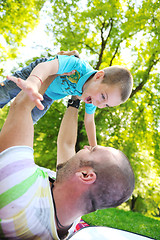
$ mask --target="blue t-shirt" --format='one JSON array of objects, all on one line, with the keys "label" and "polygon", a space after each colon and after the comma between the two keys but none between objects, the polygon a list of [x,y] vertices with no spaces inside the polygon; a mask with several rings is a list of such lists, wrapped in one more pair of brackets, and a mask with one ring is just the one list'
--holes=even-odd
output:
[{"label": "blue t-shirt", "polygon": [[[59,61],[59,69],[57,74],[61,74],[65,73],[70,72],[75,69],[77,71],[73,74],[69,76],[59,76],[55,78],[46,91],[46,95],[55,100],[63,98],[66,96],[71,95],[76,95],[81,96],[82,94],[82,90],[83,86],[88,79],[91,75],[97,72],[97,71],[92,68],[87,62],[78,58],[74,56],[58,55],[57,57]],[[86,104],[85,102],[85,105],[86,113],[91,114],[95,112],[96,107],[92,104]],[[49,61],[53,60],[55,58],[50,58]]]}]

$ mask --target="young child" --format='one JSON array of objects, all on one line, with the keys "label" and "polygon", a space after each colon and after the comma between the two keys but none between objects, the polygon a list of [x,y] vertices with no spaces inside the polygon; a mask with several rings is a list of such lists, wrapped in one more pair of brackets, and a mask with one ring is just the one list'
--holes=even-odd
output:
[{"label": "young child", "polygon": [[[76,95],[77,98],[85,102],[85,126],[88,138],[89,144],[93,146],[97,145],[96,136],[96,129],[94,119],[94,114],[96,107],[100,108],[116,106],[126,101],[129,97],[131,93],[133,84],[131,73],[126,68],[118,66],[112,66],[99,71],[95,70],[85,61],[74,56],[67,56],[65,52],[60,52],[57,56],[48,60],[44,59],[39,61],[40,63],[32,68],[28,69],[22,69],[23,71],[17,72],[14,74],[15,78],[8,77],[9,80],[12,79],[12,81],[6,81],[0,85],[0,106],[1,108],[10,100],[17,95],[21,88],[32,89],[32,98],[34,94],[36,104],[37,107],[32,110],[32,117],[34,122],[41,118],[55,100],[57,100],[69,95]],[[39,96],[33,81],[38,81],[42,84],[51,74],[55,78],[43,96]],[[15,77],[21,77],[21,79],[27,79],[26,84],[19,80]],[[20,88],[15,85],[13,87],[13,79]],[[77,104],[74,100],[70,105]],[[25,72],[26,76],[21,76]],[[43,100],[41,104],[39,100]]]}]

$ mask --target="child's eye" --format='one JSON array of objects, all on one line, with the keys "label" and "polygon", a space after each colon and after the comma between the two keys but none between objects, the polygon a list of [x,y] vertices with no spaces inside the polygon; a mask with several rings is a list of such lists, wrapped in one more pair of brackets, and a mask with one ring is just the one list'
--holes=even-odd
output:
[{"label": "child's eye", "polygon": [[102,99],[105,100],[105,98],[104,94],[101,94]]}]

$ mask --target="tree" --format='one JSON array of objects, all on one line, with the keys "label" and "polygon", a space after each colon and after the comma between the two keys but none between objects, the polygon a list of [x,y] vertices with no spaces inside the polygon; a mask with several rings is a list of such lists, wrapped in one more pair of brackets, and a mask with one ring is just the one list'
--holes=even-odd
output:
[{"label": "tree", "polygon": [[61,100],[58,102],[56,101],[47,112],[44,117],[39,120],[37,124],[35,124],[35,138],[36,140],[34,144],[35,153],[36,163],[42,166],[52,169],[56,170],[57,154],[57,139],[58,133],[60,126],[61,120],[62,120],[65,109],[65,107]]},{"label": "tree", "polygon": [[[77,0],[73,1],[55,0],[53,7],[53,25],[48,26],[49,30],[52,31],[56,40],[55,44],[60,43],[62,50],[75,49],[86,55],[93,67],[97,69],[102,69],[111,65],[122,64],[129,67],[134,79],[134,87],[129,100],[121,106],[111,109],[96,111],[96,119],[98,143],[113,146],[118,148],[125,152],[130,159],[136,175],[136,188],[134,194],[134,199],[132,205],[139,196],[146,201],[146,199],[153,200],[158,205],[160,201],[159,196],[160,183],[159,178],[160,166],[160,152],[159,143],[160,135],[159,108],[160,104],[159,93],[160,88],[159,81],[160,76],[158,71],[160,59],[159,55],[160,51],[160,21],[159,0],[143,0],[139,1],[129,0],[124,1],[110,0],[83,1]],[[79,124],[80,140],[76,145],[80,148],[85,142],[86,137],[80,112]]]},{"label": "tree", "polygon": [[[133,197],[129,202],[131,210],[138,211],[138,203],[140,198],[144,203],[144,212],[146,211],[150,214],[159,215],[160,199],[159,195],[160,185],[159,175],[160,173],[160,149],[159,145],[160,135],[160,124],[159,120],[160,110],[160,97],[159,99],[160,86],[159,82],[160,74],[158,70],[160,67],[159,48],[160,50],[160,17],[159,4],[158,0],[142,0],[138,2],[134,0],[98,0],[94,1],[68,0],[55,0],[53,6],[53,12],[52,17],[53,25],[48,26],[48,31],[52,31],[55,39],[55,45],[60,44],[62,50],[75,49],[84,54],[94,68],[99,69],[113,65],[123,65],[129,68],[133,76],[134,82],[133,90],[129,100],[120,106],[114,108],[102,109],[97,109],[95,115],[97,131],[98,144],[111,146],[120,149],[127,155],[130,160],[135,173],[136,181],[136,185]],[[37,163],[47,167],[55,168],[56,150],[56,142],[58,131],[65,107],[62,101],[57,103],[55,102],[48,112],[38,123],[35,127],[35,154]],[[76,149],[78,150],[87,144],[87,140],[83,122],[84,114],[84,106],[82,103],[79,112],[79,120],[78,139]]]},{"label": "tree", "polygon": [[[46,0],[29,0],[31,1],[25,0],[1,0],[0,11],[0,39],[1,37],[0,50],[1,62],[6,60],[7,58],[14,59],[16,56],[18,46],[21,44],[23,38],[26,37],[27,33],[33,29],[38,22],[39,18],[39,13],[43,5]],[[1,67],[0,71],[3,72],[3,70]]]}]

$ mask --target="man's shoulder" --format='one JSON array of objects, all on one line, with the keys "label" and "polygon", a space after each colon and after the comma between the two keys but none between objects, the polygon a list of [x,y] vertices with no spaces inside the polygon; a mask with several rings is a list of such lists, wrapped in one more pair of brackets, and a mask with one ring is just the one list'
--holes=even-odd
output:
[{"label": "man's shoulder", "polygon": [[47,173],[48,177],[49,177],[55,180],[56,178],[56,172],[47,168],[38,166],[40,170],[46,173]]}]

